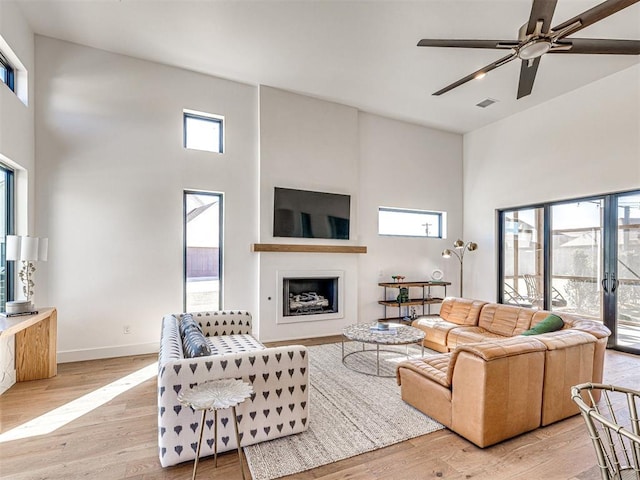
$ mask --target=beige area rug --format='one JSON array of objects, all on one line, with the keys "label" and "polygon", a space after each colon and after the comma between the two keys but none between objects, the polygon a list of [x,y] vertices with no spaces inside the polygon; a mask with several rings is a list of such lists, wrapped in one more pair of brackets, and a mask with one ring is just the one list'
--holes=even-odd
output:
[{"label": "beige area rug", "polygon": [[[303,433],[244,447],[253,480],[270,480],[310,469],[400,442],[444,428],[438,423],[402,401],[395,378],[381,378],[354,372],[341,363],[341,343],[309,347],[310,395],[310,418],[309,429]],[[375,352],[353,355],[347,358],[348,364],[362,370],[375,371]],[[381,373],[393,374],[396,362],[406,359],[403,346],[398,353],[381,353]],[[360,348],[361,343],[345,343],[347,353]],[[417,347],[412,353],[420,353]]]}]

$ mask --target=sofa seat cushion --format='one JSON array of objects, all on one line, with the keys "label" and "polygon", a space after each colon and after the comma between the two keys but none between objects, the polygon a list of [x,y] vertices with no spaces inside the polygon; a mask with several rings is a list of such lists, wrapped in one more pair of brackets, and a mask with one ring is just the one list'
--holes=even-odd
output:
[{"label": "sofa seat cushion", "polygon": [[232,353],[236,353],[260,350],[266,349],[263,345],[251,335],[245,334],[236,334],[234,335],[230,335],[207,337],[211,350],[211,355],[222,355]]},{"label": "sofa seat cushion", "polygon": [[435,317],[421,317],[412,322],[412,326],[425,332],[424,345],[430,348],[433,348],[441,345],[446,353],[447,338],[449,331],[459,326],[458,324],[447,321],[437,316]]},{"label": "sofa seat cushion", "polygon": [[483,342],[487,340],[499,340],[507,338],[507,337],[488,331],[482,327],[474,326],[461,326],[450,331],[447,338],[447,345],[450,350],[452,350],[459,345]]},{"label": "sofa seat cushion", "polygon": [[397,365],[396,376],[398,384],[401,385],[400,369],[405,368],[413,371],[445,387],[450,388],[450,380],[447,375],[450,358],[450,353],[443,353],[422,358],[406,360]]}]

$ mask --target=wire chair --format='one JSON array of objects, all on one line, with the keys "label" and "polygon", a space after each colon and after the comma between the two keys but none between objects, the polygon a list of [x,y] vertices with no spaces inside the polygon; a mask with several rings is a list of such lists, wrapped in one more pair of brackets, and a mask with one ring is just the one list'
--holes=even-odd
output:
[{"label": "wire chair", "polygon": [[[542,308],[543,302],[543,296],[541,288],[542,284],[542,275],[523,274],[527,291],[527,296],[532,303]],[[553,307],[563,307],[567,306],[567,301],[556,287],[551,286],[551,303]]]},{"label": "wire chair", "polygon": [[[640,408],[640,392],[623,387],[590,383],[584,383],[571,388],[572,400],[577,404],[584,419],[597,456],[599,469],[603,480],[640,480],[640,423],[638,415]],[[594,399],[601,395],[599,403]]]}]

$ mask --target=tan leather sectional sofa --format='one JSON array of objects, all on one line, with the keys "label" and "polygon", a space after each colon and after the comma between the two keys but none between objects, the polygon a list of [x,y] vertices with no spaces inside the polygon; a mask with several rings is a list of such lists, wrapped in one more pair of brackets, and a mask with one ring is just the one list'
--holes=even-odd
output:
[{"label": "tan leather sectional sofa", "polygon": [[611,332],[600,323],[564,313],[552,312],[563,319],[564,327],[558,331],[532,336],[520,335],[546,318],[551,312],[458,298],[446,298],[442,305],[439,317],[424,317],[413,322],[413,326],[425,332],[424,346],[443,353],[400,363],[397,369],[397,379],[403,400],[480,447],[488,446],[579,413],[570,396],[570,386],[584,382],[601,382],[607,339]]}]

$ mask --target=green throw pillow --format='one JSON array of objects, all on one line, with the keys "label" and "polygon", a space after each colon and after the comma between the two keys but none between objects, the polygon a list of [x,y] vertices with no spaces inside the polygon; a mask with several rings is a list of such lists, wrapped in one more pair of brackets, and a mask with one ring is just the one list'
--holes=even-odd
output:
[{"label": "green throw pillow", "polygon": [[543,320],[530,329],[523,332],[522,335],[528,336],[557,331],[563,328],[564,324],[563,320],[557,315],[551,314]]}]

